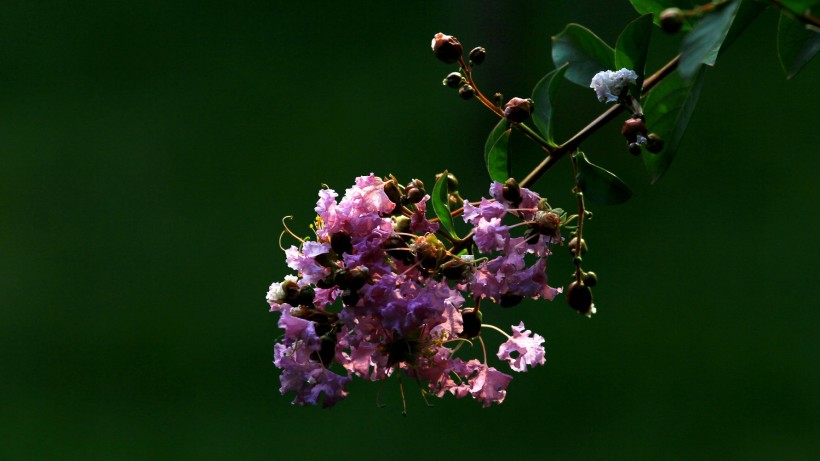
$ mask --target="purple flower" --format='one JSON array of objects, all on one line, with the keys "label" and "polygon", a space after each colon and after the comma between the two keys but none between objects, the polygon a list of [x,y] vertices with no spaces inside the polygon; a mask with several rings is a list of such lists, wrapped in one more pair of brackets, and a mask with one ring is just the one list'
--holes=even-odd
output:
[{"label": "purple flower", "polygon": [[493,218],[489,220],[481,219],[475,229],[474,241],[479,250],[484,253],[488,253],[500,250],[504,248],[510,237],[508,227],[502,224],[500,218]]}]

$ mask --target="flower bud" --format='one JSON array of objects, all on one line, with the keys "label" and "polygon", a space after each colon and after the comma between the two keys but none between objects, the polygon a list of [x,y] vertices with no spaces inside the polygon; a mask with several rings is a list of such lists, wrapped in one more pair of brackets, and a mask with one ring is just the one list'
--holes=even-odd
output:
[{"label": "flower bud", "polygon": [[550,211],[537,211],[533,220],[529,224],[531,228],[541,234],[553,237],[558,237],[561,219],[559,215]]},{"label": "flower bud", "polygon": [[431,44],[432,49],[436,57],[440,60],[446,63],[453,63],[457,61],[461,58],[463,52],[463,48],[459,41],[455,37],[443,34],[444,33],[436,33]]},{"label": "flower bud", "polygon": [[628,144],[628,149],[629,153],[635,156],[641,155],[642,151],[641,145],[636,142],[634,142]]},{"label": "flower bud", "polygon": [[644,121],[641,117],[632,117],[624,122],[621,132],[624,137],[626,138],[629,143],[636,143],[638,140],[638,136],[643,136],[644,138],[647,134],[647,130]]},{"label": "flower bud", "polygon": [[470,265],[458,257],[446,262],[439,267],[439,272],[449,280],[460,282],[464,280],[470,272]]},{"label": "flower bud", "polygon": [[463,99],[467,100],[473,97],[474,93],[474,91],[473,87],[467,84],[463,85],[459,88],[459,96]]},{"label": "flower bud", "polygon": [[485,48],[481,47],[476,47],[470,51],[469,55],[469,59],[472,64],[479,65],[484,62],[486,56],[486,52]]},{"label": "flower bud", "polygon": [[417,238],[414,244],[418,261],[426,269],[432,269],[436,267],[439,261],[446,252],[446,248],[438,239],[434,234],[427,234],[426,236]]},{"label": "flower bud", "polygon": [[413,179],[406,187],[405,190],[408,203],[417,203],[422,200],[426,193],[423,182],[417,179]]},{"label": "flower bud", "polygon": [[514,207],[520,204],[522,200],[522,197],[520,191],[520,187],[515,179],[509,178],[504,184],[502,188],[502,197],[510,203]]},{"label": "flower bud", "polygon": [[[573,256],[576,255],[578,247],[578,237],[573,237],[568,244],[568,248],[570,252]],[[587,245],[583,237],[580,242],[581,255],[585,254],[588,249]]]},{"label": "flower bud", "polygon": [[315,262],[323,267],[330,268],[336,268],[337,254],[331,252],[327,252],[329,253],[324,253],[316,256],[314,259]]},{"label": "flower bud", "polygon": [[332,288],[335,286],[334,279],[334,275],[332,274],[316,282],[316,286],[323,289]]},{"label": "flower bud", "polygon": [[401,204],[404,197],[404,187],[398,184],[394,177],[392,180],[385,182],[384,187],[384,191],[387,196],[389,200],[396,204]]},{"label": "flower bud", "polygon": [[572,282],[567,288],[566,297],[569,306],[582,314],[587,315],[591,313],[593,308],[592,297],[592,292],[589,286],[576,282]]},{"label": "flower bud", "polygon": [[500,306],[506,308],[513,307],[519,304],[523,300],[523,296],[508,292],[501,295],[501,298],[499,302]]},{"label": "flower bud", "polygon": [[583,284],[587,286],[592,287],[596,286],[598,281],[597,275],[593,272],[590,271],[583,274],[582,281],[583,279]]},{"label": "flower bud", "polygon": [[463,323],[463,329],[459,336],[468,339],[478,336],[480,332],[482,323],[482,314],[474,308],[466,308],[461,311]]},{"label": "flower bud", "polygon": [[353,306],[359,302],[360,296],[358,292],[354,290],[349,289],[345,289],[341,295],[342,301],[345,306]]},{"label": "flower bud", "polygon": [[649,152],[656,154],[663,150],[664,145],[664,141],[658,134],[654,133],[650,133],[647,137],[646,147]]},{"label": "flower bud", "polygon": [[404,239],[397,235],[392,235],[383,242],[382,246],[387,254],[398,260],[407,264],[414,262],[414,256]]},{"label": "flower bud", "polygon": [[300,306],[313,306],[315,294],[315,289],[311,286],[307,285],[302,287],[299,293],[297,300]]},{"label": "flower bud", "polygon": [[344,253],[352,254],[352,248],[351,237],[347,234],[343,232],[338,232],[330,235],[330,241],[331,247],[336,254],[341,256]]},{"label": "flower bud", "polygon": [[532,99],[524,99],[515,97],[513,98],[505,104],[504,115],[507,120],[518,123],[526,121],[530,116],[534,108],[534,103]]},{"label": "flower bud", "polygon": [[411,219],[407,217],[402,215],[403,216],[398,216],[394,218],[393,224],[393,228],[394,232],[403,233],[408,233],[410,230]]},{"label": "flower bud", "polygon": [[282,284],[282,288],[285,294],[284,301],[288,304],[292,306],[300,306],[300,296],[301,290],[295,282],[287,281]]},{"label": "flower bud", "polygon": [[368,271],[365,266],[359,266],[347,271],[346,280],[346,286],[353,290],[358,290],[362,288],[368,282],[369,278]]},{"label": "flower bud", "polygon": [[669,8],[662,11],[659,17],[661,26],[664,31],[671,34],[677,32],[683,25],[685,18],[683,11],[675,7]]},{"label": "flower bud", "polygon": [[337,338],[335,334],[326,334],[321,337],[320,344],[320,350],[319,350],[316,358],[319,359],[323,366],[328,367],[332,362],[335,356]]},{"label": "flower bud", "polygon": [[442,83],[444,85],[454,89],[460,86],[464,80],[462,76],[459,72],[452,72],[446,76]]}]

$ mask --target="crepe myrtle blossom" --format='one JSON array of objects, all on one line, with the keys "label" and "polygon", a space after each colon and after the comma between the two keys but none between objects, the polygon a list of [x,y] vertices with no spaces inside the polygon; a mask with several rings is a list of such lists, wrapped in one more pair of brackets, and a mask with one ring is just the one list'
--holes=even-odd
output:
[{"label": "crepe myrtle blossom", "polygon": [[605,70],[594,75],[590,84],[590,88],[594,89],[597,95],[599,101],[607,103],[617,101],[619,97],[628,84],[637,82],[638,75],[634,71],[624,68],[617,71]]},{"label": "crepe myrtle blossom", "polygon": [[[525,298],[551,300],[562,290],[548,286],[546,271],[550,247],[556,240],[555,229],[544,230],[544,202],[537,193],[510,183],[491,183],[489,199],[464,203],[463,219],[473,240],[464,248],[449,247],[446,234],[440,234],[439,223],[427,218],[430,196],[417,197],[424,186],[417,179],[407,187],[400,186],[395,178],[383,179],[372,174],[357,178],[341,197],[332,189],[321,189],[316,206],[315,237],[285,249],[286,263],[295,272],[272,284],[265,296],[271,311],[279,313],[278,327],[285,331],[274,347],[274,365],[281,369],[280,392],[295,394],[293,404],[332,406],[347,396],[346,386],[354,377],[376,382],[401,374],[421,384],[423,396],[471,397],[487,406],[504,401],[511,376],[488,364],[482,336],[484,331],[500,329],[481,321],[492,315],[495,303],[508,308]],[[520,372],[545,363],[544,338],[527,330],[521,322],[498,351],[498,359],[508,362],[510,371]],[[484,359],[456,357],[456,353],[478,355]]]}]

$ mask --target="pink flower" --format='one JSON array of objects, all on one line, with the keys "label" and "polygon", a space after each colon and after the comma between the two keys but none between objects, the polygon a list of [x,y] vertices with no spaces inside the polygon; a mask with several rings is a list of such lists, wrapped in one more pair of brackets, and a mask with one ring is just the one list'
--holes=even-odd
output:
[{"label": "pink flower", "polygon": [[523,321],[517,326],[512,326],[513,332],[513,336],[500,346],[497,356],[502,360],[507,360],[514,371],[523,372],[527,372],[527,366],[543,365],[546,361],[545,356],[545,350],[542,345],[545,340],[542,336],[535,334],[528,330],[526,330]]}]

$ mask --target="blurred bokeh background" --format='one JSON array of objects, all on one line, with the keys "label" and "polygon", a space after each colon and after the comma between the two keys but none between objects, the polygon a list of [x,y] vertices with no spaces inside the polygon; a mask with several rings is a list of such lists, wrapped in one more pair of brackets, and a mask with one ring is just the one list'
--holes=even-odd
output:
[{"label": "blurred bokeh background", "polygon": [[[81,460],[290,459],[526,459],[819,459],[820,450],[820,316],[817,281],[819,98],[820,65],[814,61],[793,81],[786,81],[775,56],[776,11],[767,11],[710,70],[679,158],[659,184],[649,186],[640,160],[627,154],[615,123],[583,145],[592,160],[620,174],[637,192],[632,202],[616,207],[596,207],[586,232],[591,250],[584,263],[601,277],[595,296],[600,313],[589,321],[559,301],[525,303],[514,309],[485,312],[489,322],[505,327],[521,319],[547,339],[548,365],[517,376],[503,405],[483,410],[475,401],[445,399],[428,409],[407,382],[409,417],[401,418],[397,383],[387,383],[381,393],[387,408],[376,408],[378,384],[353,382],[348,399],[331,410],[295,407],[278,392],[278,374],[271,361],[278,328],[264,300],[268,285],[288,273],[277,240],[284,214],[306,235],[320,184],[344,191],[356,176],[373,172],[429,181],[445,167],[458,174],[465,196],[478,197],[489,186],[481,159],[484,140],[495,119],[474,101],[464,102],[439,82],[452,68],[434,60],[428,44],[436,31],[457,35],[467,47],[485,45],[489,58],[475,73],[483,90],[523,97],[551,66],[549,37],[570,22],[585,24],[611,44],[634,13],[627,1],[453,2],[4,1],[0,7],[0,458]],[[559,98],[558,138],[565,138],[603,110],[590,91],[566,83]],[[571,200],[569,165],[560,165],[536,187],[557,207]],[[520,176],[540,159],[537,148],[514,140],[514,172]],[[651,70],[675,55],[678,38],[655,33]],[[560,251],[550,262],[552,284],[565,286],[571,272],[569,257]]]}]

